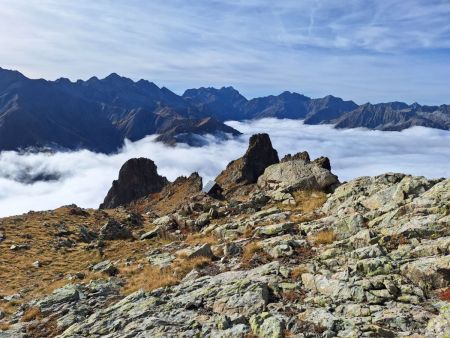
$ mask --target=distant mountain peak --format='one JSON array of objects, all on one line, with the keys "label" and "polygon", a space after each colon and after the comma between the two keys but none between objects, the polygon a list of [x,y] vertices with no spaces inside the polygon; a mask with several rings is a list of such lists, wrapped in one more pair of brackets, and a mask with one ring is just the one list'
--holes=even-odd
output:
[{"label": "distant mountain peak", "polygon": [[102,79],[91,77],[88,81],[79,80],[72,82],[65,77],[54,81],[29,79],[17,71],[0,68],[0,151],[31,147],[56,146],[68,149],[84,148],[105,152],[117,151],[125,138],[135,141],[151,134],[161,134],[160,140],[171,143],[180,141],[191,144],[199,144],[194,135],[215,134],[236,134],[240,133],[223,123],[229,120],[246,120],[271,117],[276,118],[303,119],[305,124],[332,124],[337,128],[349,128],[362,127],[385,130],[401,130],[415,125],[450,130],[450,106],[420,106],[417,102],[410,105],[398,101],[374,104],[369,103],[359,106],[352,101],[346,101],[331,95],[313,99],[295,92],[285,91],[276,96],[272,95],[248,100],[231,86],[224,86],[219,89],[212,87],[187,89],[181,97],[165,87],[160,88],[153,83],[142,79],[137,82],[113,73]]},{"label": "distant mountain peak", "polygon": [[105,78],[101,81],[106,82],[114,83],[129,84],[134,83],[134,81],[126,77],[121,76],[116,73],[112,73]]}]

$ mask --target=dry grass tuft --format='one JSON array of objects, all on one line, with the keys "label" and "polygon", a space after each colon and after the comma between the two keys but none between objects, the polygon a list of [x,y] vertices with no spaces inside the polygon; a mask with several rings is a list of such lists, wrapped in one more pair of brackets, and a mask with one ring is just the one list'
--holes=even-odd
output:
[{"label": "dry grass tuft", "polygon": [[11,325],[11,324],[4,322],[5,323],[0,323],[0,331],[4,331],[9,329]]},{"label": "dry grass tuft", "polygon": [[271,261],[272,259],[263,249],[259,242],[251,242],[245,246],[243,252],[241,259],[241,266],[244,268],[252,268],[261,265],[265,264]]},{"label": "dry grass tuft", "polygon": [[210,233],[206,235],[199,233],[190,233],[192,234],[188,234],[184,241],[186,244],[193,245],[208,244],[212,245],[218,243],[217,237],[213,235],[215,234]]},{"label": "dry grass tuft", "polygon": [[162,287],[171,286],[180,282],[188,273],[194,269],[203,268],[211,264],[211,258],[199,256],[194,258],[178,257],[172,264],[172,265],[166,268],[162,268],[155,266],[147,265],[142,268],[133,268],[121,271],[123,275],[127,277],[127,283],[122,292],[126,295],[141,289],[149,291]]},{"label": "dry grass tuft", "polygon": [[245,238],[249,238],[253,236],[253,232],[254,230],[252,226],[248,225],[247,225],[245,229],[242,237]]},{"label": "dry grass tuft", "polygon": [[243,252],[242,257],[241,259],[242,263],[247,263],[251,260],[254,255],[254,254],[258,253],[262,251],[262,248],[259,242],[251,242],[245,246]]},{"label": "dry grass tuft", "polygon": [[300,279],[302,274],[310,272],[309,271],[306,267],[302,266],[299,266],[292,269],[291,273],[291,277],[293,280],[297,280]]},{"label": "dry grass tuft", "polygon": [[204,268],[209,265],[211,264],[211,259],[209,257],[199,256],[198,257],[179,259],[175,260],[173,264],[172,263],[172,268],[175,273],[180,279],[180,280],[187,274],[194,269]]},{"label": "dry grass tuft", "polygon": [[42,315],[41,310],[37,307],[31,307],[26,310],[21,319],[24,322],[28,322],[42,317]]},{"label": "dry grass tuft", "polygon": [[245,338],[258,338],[260,337],[255,334],[250,332],[251,333],[247,333],[244,337]]},{"label": "dry grass tuft", "polygon": [[293,338],[297,336],[296,334],[291,331],[287,330],[284,330],[283,335],[284,338]]},{"label": "dry grass tuft", "polygon": [[141,289],[149,291],[162,287],[174,285],[180,280],[176,277],[170,269],[167,271],[158,267],[150,265],[146,265],[144,268],[125,272],[125,274],[128,278],[127,279],[127,283],[123,290],[123,294],[129,294]]},{"label": "dry grass tuft", "polygon": [[304,299],[305,297],[305,293],[303,292],[291,290],[289,291],[285,291],[281,293],[281,295],[282,299],[287,301],[289,303],[296,303]]},{"label": "dry grass tuft", "polygon": [[315,245],[326,244],[324,245],[333,243],[336,239],[336,235],[334,231],[332,230],[323,230],[311,236],[310,235],[310,239]]},{"label": "dry grass tuft", "polygon": [[309,213],[314,211],[322,206],[326,202],[327,198],[326,194],[324,192],[316,191],[304,190],[300,190],[292,193],[296,203],[297,209],[305,213]]},{"label": "dry grass tuft", "polygon": [[10,315],[14,313],[18,310],[20,303],[13,301],[9,302],[0,300],[0,311],[7,315]]}]

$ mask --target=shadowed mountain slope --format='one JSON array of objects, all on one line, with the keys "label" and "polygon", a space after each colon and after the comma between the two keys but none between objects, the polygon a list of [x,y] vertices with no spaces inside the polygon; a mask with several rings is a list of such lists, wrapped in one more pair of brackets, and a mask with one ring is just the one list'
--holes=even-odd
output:
[{"label": "shadowed mountain slope", "polygon": [[198,135],[214,134],[224,138],[226,134],[234,136],[239,135],[238,131],[224,124],[228,120],[245,120],[271,117],[276,118],[303,119],[306,124],[333,124],[338,128],[351,128],[360,127],[383,130],[400,130],[414,126],[422,126],[450,130],[450,114],[448,105],[434,106],[422,106],[416,103],[410,105],[400,102],[358,105],[352,101],[346,101],[330,95],[323,98],[312,99],[300,94],[286,91],[277,96],[272,95],[248,100],[232,87],[188,89],[181,97],[166,88],[145,80],[134,81],[113,73],[102,80],[94,76],[86,81],[80,80],[73,82],[64,78],[53,81],[27,79],[21,72],[0,69],[0,150],[12,150],[47,147],[69,149],[87,149],[107,153],[117,151],[126,139],[135,141],[152,134],[160,134],[157,140],[170,144],[181,142],[200,147],[206,141]]}]

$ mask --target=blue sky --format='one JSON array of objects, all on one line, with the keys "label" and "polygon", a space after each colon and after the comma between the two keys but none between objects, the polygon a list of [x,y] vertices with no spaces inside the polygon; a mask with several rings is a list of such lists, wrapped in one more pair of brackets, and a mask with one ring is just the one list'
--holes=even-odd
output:
[{"label": "blue sky", "polygon": [[314,1],[204,0],[191,1],[159,0],[98,1],[28,0],[0,0],[0,67],[16,69],[33,78],[55,79],[63,76],[74,80],[94,76],[103,77],[113,72],[135,79],[145,78],[180,93],[189,88],[203,86],[234,86],[249,98],[269,94],[277,94],[285,90],[296,91],[312,97],[319,97],[332,94],[361,103],[399,100],[429,104],[450,103],[450,1],[414,0],[394,1],[318,0]]}]

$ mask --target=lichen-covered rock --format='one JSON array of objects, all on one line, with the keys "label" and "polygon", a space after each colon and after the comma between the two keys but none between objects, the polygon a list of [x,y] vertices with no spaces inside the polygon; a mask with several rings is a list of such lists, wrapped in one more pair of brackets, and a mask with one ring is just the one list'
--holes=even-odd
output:
[{"label": "lichen-covered rock", "polygon": [[199,257],[206,257],[210,258],[214,257],[214,255],[209,244],[205,244],[197,246],[185,248],[180,250],[175,253],[177,256],[190,258]]},{"label": "lichen-covered rock", "polygon": [[282,222],[284,223],[273,224],[265,226],[258,227],[255,231],[255,235],[261,235],[272,236],[277,235],[281,233],[283,233],[292,229],[294,225],[292,222]]},{"label": "lichen-covered rock", "polygon": [[91,269],[93,271],[101,272],[106,274],[110,276],[113,276],[117,274],[118,272],[118,270],[116,266],[109,260],[105,260],[94,265]]},{"label": "lichen-covered rock", "polygon": [[54,290],[52,294],[45,298],[39,301],[37,304],[41,309],[45,310],[51,308],[56,305],[73,301],[77,301],[79,298],[79,287],[73,284],[69,284],[61,288]]},{"label": "lichen-covered rock", "polygon": [[[275,285],[279,280],[279,263],[275,262],[247,271],[230,271],[216,275],[184,280],[178,285],[163,290],[159,289],[152,292],[137,291],[116,303],[97,311],[85,319],[73,324],[62,333],[61,337],[103,336],[120,337],[130,335],[153,337],[167,337],[175,336],[188,337],[209,335],[214,329],[214,336],[227,337],[232,333],[242,334],[247,331],[248,326],[244,325],[251,317],[264,311],[269,301],[269,285]],[[217,324],[217,315],[228,317],[225,326]],[[205,313],[201,319],[198,315],[199,311]]]},{"label": "lichen-covered rock", "polygon": [[288,161],[272,165],[266,168],[263,175],[260,176],[258,180],[258,186],[263,189],[288,191],[299,190],[327,190],[339,184],[338,178],[329,171],[313,163],[307,163],[301,160],[297,160],[293,161]]},{"label": "lichen-covered rock", "polygon": [[450,305],[446,305],[441,307],[439,311],[439,315],[430,320],[427,326],[426,333],[426,338],[450,338]]},{"label": "lichen-covered rock", "polygon": [[421,258],[409,263],[404,264],[401,268],[401,271],[403,275],[411,280],[415,285],[419,286],[423,289],[432,290],[445,287],[450,285],[450,255],[442,257],[433,257]]},{"label": "lichen-covered rock", "polygon": [[174,260],[175,258],[176,257],[169,252],[153,252],[148,254],[148,262],[152,265],[161,267],[161,268],[169,266]]},{"label": "lichen-covered rock", "polygon": [[260,313],[262,314],[253,315],[250,319],[250,325],[253,333],[262,338],[280,338],[284,337],[284,321],[281,319],[274,316],[267,312]]},{"label": "lichen-covered rock", "polygon": [[195,223],[196,227],[200,229],[207,225],[210,221],[211,217],[210,213],[203,213],[196,219]]}]

